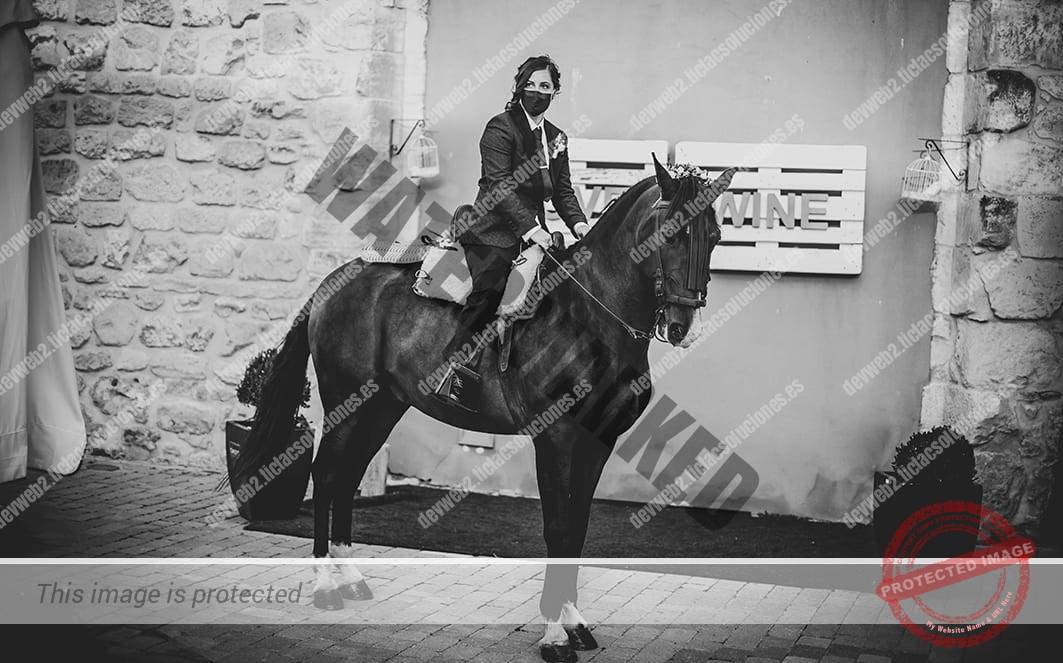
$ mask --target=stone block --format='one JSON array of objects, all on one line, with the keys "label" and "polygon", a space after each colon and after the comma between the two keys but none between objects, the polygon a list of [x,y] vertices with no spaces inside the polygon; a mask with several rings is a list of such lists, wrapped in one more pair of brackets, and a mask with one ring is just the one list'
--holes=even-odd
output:
[{"label": "stone block", "polygon": [[188,261],[188,250],[184,243],[175,237],[167,237],[145,236],[134,254],[132,265],[135,269],[152,273],[172,273],[176,267]]},{"label": "stone block", "polygon": [[69,266],[78,267],[93,264],[98,256],[98,250],[95,240],[82,229],[74,227],[58,227],[55,233],[57,250]]},{"label": "stone block", "polygon": [[130,303],[117,300],[95,316],[93,323],[93,328],[101,345],[110,346],[124,346],[130,343],[133,339],[139,326],[140,317],[142,313]]},{"label": "stone block", "polygon": [[177,202],[184,198],[185,184],[185,179],[183,175],[175,166],[168,164],[154,164],[133,167],[127,173],[125,179],[125,188],[133,197],[140,201]]},{"label": "stone block", "polygon": [[158,39],[156,33],[145,27],[133,26],[126,29],[116,41],[114,48],[114,67],[120,71],[133,70],[150,71],[158,65]]},{"label": "stone block", "polygon": [[101,351],[86,351],[75,353],[74,358],[75,369],[82,372],[98,372],[112,366],[113,362],[112,358],[109,352],[100,350]]},{"label": "stone block", "polygon": [[104,376],[95,380],[90,388],[90,396],[92,401],[101,412],[108,415],[114,415],[124,412],[130,412],[137,423],[147,423],[146,405],[150,402],[148,386],[135,377],[110,377]]},{"label": "stone block", "polygon": [[1037,78],[1037,83],[1043,95],[1057,99],[1063,99],[1063,75],[1044,75]]},{"label": "stone block", "polygon": [[184,331],[179,321],[171,316],[152,315],[148,317],[140,331],[139,338],[146,347],[153,348],[180,347],[184,344]]},{"label": "stone block", "polygon": [[175,154],[177,159],[181,161],[192,162],[206,162],[214,160],[215,156],[215,149],[210,141],[194,134],[190,134],[177,137],[175,144]]},{"label": "stone block", "polygon": [[216,37],[205,42],[202,48],[200,63],[203,72],[212,75],[228,75],[234,72],[239,66],[243,64],[246,53],[246,46],[243,38],[233,37]]},{"label": "stone block", "polygon": [[221,25],[226,18],[228,13],[224,0],[183,0],[180,11],[181,25],[196,27],[205,27]]},{"label": "stone block", "polygon": [[1051,140],[1058,143],[1063,141],[1063,103],[1054,103],[1046,106],[1039,110],[1035,116],[1033,128],[1036,135],[1047,140]]},{"label": "stone block", "polygon": [[180,434],[205,434],[211,431],[214,426],[215,411],[212,406],[189,399],[180,399],[167,397],[160,402],[155,415],[158,427],[167,431]]},{"label": "stone block", "polygon": [[171,128],[174,121],[174,106],[173,102],[163,99],[152,97],[124,97],[121,101],[117,114],[118,123],[128,127],[141,126],[167,128]]},{"label": "stone block", "polygon": [[263,17],[262,40],[262,48],[266,53],[275,54],[285,54],[305,51],[310,39],[311,26],[302,14],[294,11],[280,11],[268,13]]},{"label": "stone block", "polygon": [[1024,468],[1016,453],[1012,451],[997,451],[975,450],[975,462],[978,481],[983,486],[983,506],[1012,521],[1018,512],[1027,483],[1027,476]]},{"label": "stone block", "polygon": [[94,167],[91,177],[87,176],[81,190],[80,198],[84,201],[116,201],[120,199],[123,191],[123,181],[121,175],[110,169],[98,169]]},{"label": "stone block", "polygon": [[1024,256],[1036,258],[1063,258],[1063,198],[1054,198],[1026,196],[1019,198],[1017,218],[1017,236],[1020,253]]},{"label": "stone block", "polygon": [[36,137],[37,145],[40,155],[44,156],[62,153],[68,153],[71,151],[72,143],[69,131],[65,129],[42,129],[36,130]]},{"label": "stone block", "polygon": [[196,80],[194,87],[194,94],[196,99],[202,101],[216,101],[226,99],[230,97],[231,84],[229,80],[224,78],[201,78]]},{"label": "stone block", "polygon": [[1035,82],[1018,71],[1004,70],[989,70],[985,75],[982,91],[983,97],[979,108],[978,127],[987,131],[1003,133],[1011,132],[1028,125],[1032,119],[1036,92]]},{"label": "stone block", "polygon": [[158,205],[151,206],[137,206],[129,208],[128,215],[130,223],[135,229],[143,231],[152,230],[168,231],[173,229],[172,209],[168,206]]},{"label": "stone block", "polygon": [[67,112],[68,104],[66,100],[48,99],[36,104],[34,110],[34,126],[37,128],[56,128],[60,129],[65,128],[67,119]]},{"label": "stone block", "polygon": [[51,69],[56,67],[62,59],[59,48],[60,42],[54,27],[43,24],[31,32],[26,33],[30,42],[32,67],[36,71]]},{"label": "stone block", "polygon": [[1034,320],[1051,317],[1063,303],[1063,265],[1057,263],[1036,259],[1019,259],[1007,263],[993,279],[983,276],[990,303],[996,316],[1002,319],[1025,320]]},{"label": "stone block", "polygon": [[222,104],[212,108],[203,110],[196,116],[195,125],[195,132],[216,135],[239,135],[243,125],[244,117],[243,111],[226,104]]},{"label": "stone block", "polygon": [[1034,323],[1016,322],[993,322],[983,323],[960,320],[958,324],[958,337],[956,347],[957,363],[965,383],[972,387],[987,389],[1010,388],[1046,391],[1059,388],[1060,358],[1053,336],[1047,329]]},{"label": "stone block", "polygon": [[172,34],[167,48],[163,56],[161,67],[161,74],[190,74],[195,73],[197,60],[199,55],[199,36],[187,30],[179,30]]},{"label": "stone block", "polygon": [[1063,6],[1058,2],[1041,1],[1029,2],[1017,2],[994,0],[991,15],[983,27],[985,34],[985,61],[988,66],[1000,66],[1011,67],[1032,65],[1052,69],[1063,69]]},{"label": "stone block", "polygon": [[265,163],[266,151],[260,143],[246,140],[231,140],[222,143],[218,151],[218,161],[223,165],[244,170],[260,169]]},{"label": "stone block", "polygon": [[209,278],[224,278],[232,274],[237,259],[233,247],[227,242],[214,242],[201,245],[199,250],[193,253],[189,265],[189,270],[191,275]]},{"label": "stone block", "polygon": [[34,0],[33,4],[39,18],[43,21],[64,21],[69,20],[72,0]]},{"label": "stone block", "polygon": [[107,130],[103,129],[86,129],[82,128],[77,130],[74,141],[74,149],[80,155],[90,159],[100,159],[105,157],[107,153],[109,144],[109,136]]},{"label": "stone block", "polygon": [[108,99],[96,95],[88,94],[74,100],[74,119],[76,125],[103,124],[109,124],[115,120],[116,112],[114,103]]},{"label": "stone block", "polygon": [[72,159],[48,159],[41,163],[44,188],[47,193],[54,194],[62,194],[75,185],[79,175],[79,168],[77,162]]},{"label": "stone block", "polygon": [[190,176],[191,198],[195,203],[203,205],[218,205],[231,206],[236,204],[236,182],[233,176],[223,171],[215,170],[193,172]]},{"label": "stone block", "polygon": [[227,211],[208,208],[193,207],[177,209],[178,226],[182,231],[195,234],[205,233],[210,234],[220,234],[227,225]]},{"label": "stone block", "polygon": [[123,14],[129,22],[144,23],[161,27],[168,27],[172,25],[175,17],[172,0],[124,0]]},{"label": "stone block", "polygon": [[191,96],[191,85],[187,78],[172,75],[159,78],[157,82],[157,92],[161,95],[174,98],[182,98]]},{"label": "stone block", "polygon": [[102,245],[102,257],[101,261],[103,266],[114,269],[123,269],[125,261],[130,256],[131,234],[128,229],[110,229],[104,233]]},{"label": "stone block", "polygon": [[166,149],[165,136],[160,132],[140,130],[136,131],[119,129],[114,131],[111,137],[110,154],[116,159],[124,161],[128,160],[164,156]]},{"label": "stone block", "polygon": [[967,240],[974,245],[995,249],[1003,249],[1011,243],[1016,224],[1017,209],[1018,205],[1016,201],[1004,197],[980,195],[966,207]]},{"label": "stone block", "polygon": [[264,244],[260,245],[247,246],[241,255],[237,264],[237,276],[242,280],[294,281],[299,275],[306,262],[305,254],[300,250],[289,246]]},{"label": "stone block", "polygon": [[358,74],[355,88],[358,93],[364,97],[382,99],[393,99],[399,82],[399,71],[396,57],[388,53],[374,53],[369,54],[362,62]]},{"label": "stone block", "polygon": [[64,33],[63,43],[70,57],[69,64],[71,69],[84,71],[97,70],[103,67],[108,45],[106,40],[95,35],[76,32]]},{"label": "stone block", "polygon": [[243,26],[247,20],[259,18],[261,3],[257,0],[229,0],[227,10],[227,15],[229,22],[232,27],[238,28]]},{"label": "stone block", "polygon": [[288,77],[288,91],[295,99],[310,100],[331,96],[338,96],[341,92],[342,77],[339,70],[334,63],[329,61],[305,58],[300,58],[295,65],[295,70],[299,72],[298,76]]},{"label": "stone block", "polygon": [[980,177],[982,187],[989,191],[1006,195],[1031,194],[1063,195],[1063,150],[1045,145],[1015,138],[1001,138],[994,134],[983,134],[982,139]]},{"label": "stone block", "polygon": [[121,205],[114,203],[86,203],[79,206],[78,218],[81,223],[87,227],[120,226],[124,224],[126,219],[126,211]]},{"label": "stone block", "polygon": [[116,22],[118,15],[118,5],[117,0],[76,0],[75,21],[80,24],[106,25]]}]

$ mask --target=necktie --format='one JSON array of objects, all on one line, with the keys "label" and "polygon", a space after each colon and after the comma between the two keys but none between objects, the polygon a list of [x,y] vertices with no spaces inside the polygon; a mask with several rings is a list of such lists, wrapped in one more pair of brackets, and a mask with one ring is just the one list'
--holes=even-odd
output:
[{"label": "necktie", "polygon": [[533,130],[536,147],[536,153],[538,157],[538,161],[541,165],[539,171],[542,183],[543,189],[544,200],[550,200],[552,193],[552,184],[549,172],[549,163],[544,152],[542,138],[542,127],[538,127]]}]

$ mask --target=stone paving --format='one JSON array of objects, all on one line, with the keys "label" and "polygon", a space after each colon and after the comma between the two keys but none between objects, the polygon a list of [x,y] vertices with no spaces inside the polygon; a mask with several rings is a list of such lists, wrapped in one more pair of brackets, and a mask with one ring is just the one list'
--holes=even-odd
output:
[{"label": "stone paving", "polygon": [[[23,640],[46,660],[89,654],[109,660],[313,661],[474,662],[539,661],[535,644],[542,632],[535,608],[540,571],[522,566],[479,566],[467,577],[419,566],[399,570],[363,566],[378,598],[331,614],[314,610],[305,594],[302,604],[283,614],[256,608],[198,614],[227,623],[197,624],[21,627],[0,636],[7,641]],[[932,648],[897,625],[865,625],[880,607],[857,593],[811,589],[614,569],[585,568],[581,575],[581,605],[601,623],[592,624],[600,649],[579,654],[582,661],[801,663],[897,663],[915,661],[1043,660],[1038,654],[1049,627],[1010,627],[1002,636],[980,647],[962,650]],[[241,518],[230,518],[206,525],[228,496],[212,490],[220,474],[121,461],[90,460],[76,475],[61,480],[22,515],[0,531],[0,555],[7,557],[206,557],[305,558],[310,550],[309,540],[244,530]],[[357,544],[360,557],[438,557],[442,554]],[[0,485],[0,504],[6,505],[28,482]],[[647,612],[672,623],[638,623]],[[690,614],[708,614],[713,618],[691,624]],[[457,615],[453,623],[426,623],[447,615]],[[708,613],[690,613],[707,605]],[[364,623],[368,620],[404,623]]]}]

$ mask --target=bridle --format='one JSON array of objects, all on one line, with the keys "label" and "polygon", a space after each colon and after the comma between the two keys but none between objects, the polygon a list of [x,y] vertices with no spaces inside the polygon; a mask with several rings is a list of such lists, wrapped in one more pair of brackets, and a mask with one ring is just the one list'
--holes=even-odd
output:
[{"label": "bridle", "polygon": [[[664,315],[665,305],[672,304],[697,309],[706,306],[707,285],[704,289],[695,287],[696,298],[688,297],[667,292],[665,282],[670,279],[675,282],[674,278],[666,277],[659,242],[653,252],[656,258],[657,265],[654,271],[654,287],[656,302],[652,333],[643,331],[629,324],[596,297],[566,268],[548,251],[543,251],[564,273],[592,299],[608,313],[635,339],[655,339],[668,342],[667,338],[661,335],[659,323]],[[700,272],[704,272],[708,281],[708,256],[694,256],[697,249],[691,235],[687,280],[688,284],[700,283]],[[661,237],[661,216],[667,215],[672,203],[659,197],[650,209],[653,214],[656,231],[655,236]],[[637,245],[639,233],[635,231],[635,241]],[[615,197],[610,203],[615,202]]]}]

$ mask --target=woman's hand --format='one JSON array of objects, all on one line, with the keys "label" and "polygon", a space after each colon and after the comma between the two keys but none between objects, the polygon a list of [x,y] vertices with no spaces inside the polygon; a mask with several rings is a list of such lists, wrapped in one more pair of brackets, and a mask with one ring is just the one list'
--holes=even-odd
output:
[{"label": "woman's hand", "polygon": [[583,222],[577,222],[573,228],[574,235],[578,239],[582,239],[590,229],[589,223]]},{"label": "woman's hand", "polygon": [[552,239],[550,233],[541,228],[537,228],[531,235],[529,239],[536,244],[545,250],[552,248]]}]

